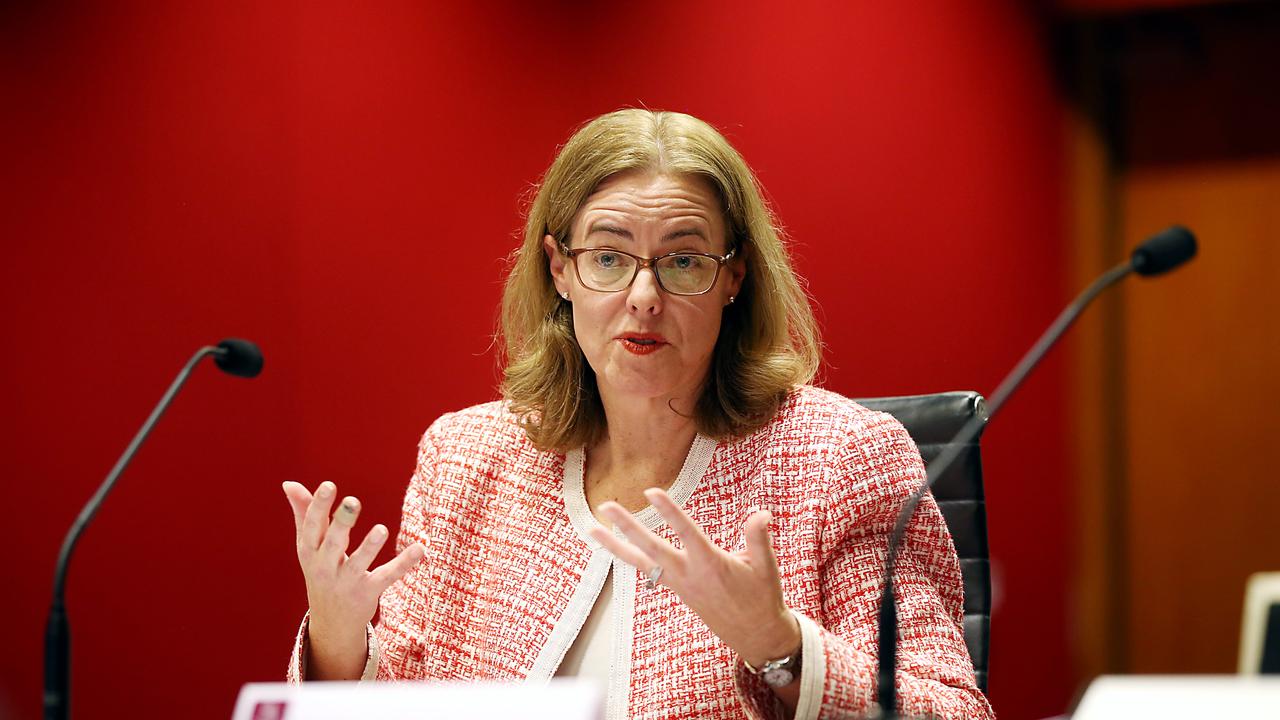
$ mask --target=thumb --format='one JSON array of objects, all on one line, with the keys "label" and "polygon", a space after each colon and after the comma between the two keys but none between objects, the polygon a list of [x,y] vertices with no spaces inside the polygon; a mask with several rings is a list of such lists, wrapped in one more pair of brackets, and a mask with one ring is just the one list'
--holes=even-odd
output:
[{"label": "thumb", "polygon": [[380,567],[371,572],[371,578],[379,593],[400,579],[424,558],[426,550],[420,543],[414,542],[403,549],[397,556]]},{"label": "thumb", "polygon": [[285,481],[281,486],[288,500],[294,515],[295,529],[300,532],[308,508],[312,500],[312,495],[302,484],[291,481]]},{"label": "thumb", "polygon": [[745,531],[747,552],[750,563],[757,571],[771,577],[776,577],[778,573],[777,563],[772,544],[772,537],[769,529],[769,525],[772,519],[772,515],[767,509],[755,512],[747,519]]}]

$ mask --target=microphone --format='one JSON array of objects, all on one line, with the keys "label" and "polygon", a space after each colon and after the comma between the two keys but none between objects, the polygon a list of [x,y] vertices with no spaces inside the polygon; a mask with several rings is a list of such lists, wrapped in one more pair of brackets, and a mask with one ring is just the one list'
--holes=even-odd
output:
[{"label": "microphone", "polygon": [[258,347],[252,342],[236,338],[228,338],[219,343],[213,351],[215,364],[226,373],[236,376],[248,378],[256,377],[261,371],[264,363],[262,354]]},{"label": "microphone", "polygon": [[97,513],[105,498],[200,360],[212,354],[218,367],[229,374],[249,378],[255,377],[262,369],[263,357],[257,346],[250,341],[232,338],[224,340],[216,346],[206,346],[199,349],[183,368],[97,490],[81,511],[65,537],[56,565],[52,600],[46,627],[44,680],[45,684],[43,703],[45,720],[68,720],[70,704],[70,636],[65,607],[65,582],[71,555],[81,535]]},{"label": "microphone", "polygon": [[1131,264],[1134,271],[1143,276],[1154,276],[1170,271],[1194,257],[1197,250],[1196,238],[1186,227],[1175,225],[1153,236],[1136,248],[1131,255]]},{"label": "microphone", "polygon": [[1156,276],[1172,270],[1193,258],[1198,250],[1194,233],[1182,226],[1174,225],[1148,238],[1131,253],[1130,259],[1117,265],[1099,277],[1069,304],[999,385],[987,403],[987,413],[974,415],[956,434],[951,441],[927,468],[925,480],[902,506],[889,539],[879,620],[878,686],[877,693],[881,716],[891,718],[898,718],[895,680],[898,622],[893,576],[897,555],[908,524],[923,496],[981,431],[1083,311],[1101,292],[1133,272],[1146,276]]}]

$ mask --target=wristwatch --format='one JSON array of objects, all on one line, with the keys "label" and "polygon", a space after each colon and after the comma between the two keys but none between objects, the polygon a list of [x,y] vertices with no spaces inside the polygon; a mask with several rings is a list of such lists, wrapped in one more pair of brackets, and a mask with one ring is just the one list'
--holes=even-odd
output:
[{"label": "wristwatch", "polygon": [[784,658],[766,661],[759,670],[744,660],[744,665],[748,671],[762,678],[766,685],[772,688],[780,688],[788,686],[799,676],[801,667],[802,647]]}]

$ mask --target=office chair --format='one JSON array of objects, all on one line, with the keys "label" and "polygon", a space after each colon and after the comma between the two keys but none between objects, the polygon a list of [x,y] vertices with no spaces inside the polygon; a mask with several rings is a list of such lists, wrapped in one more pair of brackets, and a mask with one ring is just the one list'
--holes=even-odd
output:
[{"label": "office chair", "polygon": [[[960,560],[964,590],[964,637],[974,666],[977,685],[985,692],[987,687],[991,594],[990,569],[979,440],[980,433],[931,489],[950,531]],[[963,425],[974,416],[986,417],[985,402],[980,394],[970,391],[923,395],[860,399],[855,401],[865,407],[892,415],[902,423],[918,447],[926,465],[939,455]]]}]

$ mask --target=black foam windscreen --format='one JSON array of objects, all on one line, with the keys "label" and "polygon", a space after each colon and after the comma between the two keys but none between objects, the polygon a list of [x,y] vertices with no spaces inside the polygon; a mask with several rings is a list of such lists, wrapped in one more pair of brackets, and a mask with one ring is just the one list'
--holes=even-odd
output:
[{"label": "black foam windscreen", "polygon": [[1180,225],[1174,225],[1149,238],[1134,250],[1131,256],[1131,265],[1138,274],[1145,276],[1154,276],[1170,271],[1194,257],[1197,251],[1197,241],[1195,235],[1188,229]]},{"label": "black foam windscreen", "polygon": [[264,362],[263,356],[257,345],[250,341],[236,338],[228,338],[219,343],[217,347],[220,352],[215,353],[215,362],[220,369],[230,374],[242,377],[251,378],[256,376],[261,372]]}]

